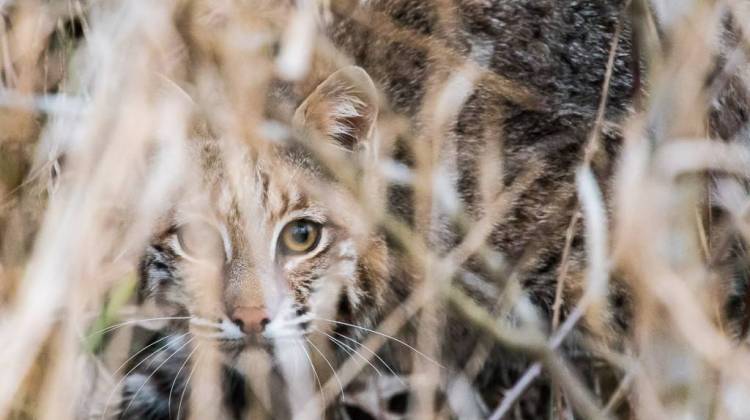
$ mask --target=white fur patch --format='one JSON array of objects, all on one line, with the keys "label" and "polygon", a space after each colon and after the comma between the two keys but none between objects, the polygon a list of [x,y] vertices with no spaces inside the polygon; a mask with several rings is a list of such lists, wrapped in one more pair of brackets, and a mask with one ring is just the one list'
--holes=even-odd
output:
[{"label": "white fur patch", "polygon": [[354,95],[346,95],[335,102],[331,111],[331,116],[333,123],[329,128],[329,134],[335,137],[337,136],[354,135],[355,128],[344,122],[348,119],[362,117],[363,113],[360,111],[367,105]]},{"label": "white fur patch", "polygon": [[239,326],[233,322],[229,321],[228,319],[224,318],[219,325],[223,334],[222,338],[227,339],[241,339],[245,337],[245,334],[241,330]]}]

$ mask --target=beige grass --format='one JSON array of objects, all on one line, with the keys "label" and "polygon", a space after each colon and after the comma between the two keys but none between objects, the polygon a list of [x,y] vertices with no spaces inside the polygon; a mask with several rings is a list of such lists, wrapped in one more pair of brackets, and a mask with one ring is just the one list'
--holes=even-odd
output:
[{"label": "beige grass", "polygon": [[[242,144],[261,154],[269,146],[263,107],[269,82],[274,77],[304,81],[323,57],[337,66],[351,61],[320,36],[317,22],[336,1],[300,1],[297,9],[271,1],[189,0],[144,1],[42,0],[0,1],[0,300],[0,418],[26,419],[100,418],[122,372],[114,372],[126,360],[131,323],[117,329],[105,346],[98,330],[142,317],[131,296],[139,256],[174,194],[193,176],[185,150],[192,136],[203,135],[195,116],[200,115],[222,141],[227,157]],[[483,185],[489,215],[470,226],[464,241],[446,256],[432,252],[423,239],[429,235],[432,205],[455,202],[455,192],[439,182],[441,141],[480,74],[487,71],[439,42],[406,31],[398,34],[409,42],[423,43],[455,71],[434,76],[420,114],[428,123],[414,142],[418,165],[412,178],[417,192],[417,225],[415,233],[389,215],[379,192],[377,167],[359,206],[371,223],[384,225],[403,245],[424,281],[400,309],[389,315],[363,343],[374,352],[412,317],[418,316],[422,324],[416,347],[413,380],[418,403],[412,407],[413,418],[429,419],[447,414],[433,412],[434,387],[441,368],[437,359],[441,307],[454,304],[472,322],[499,341],[524,349],[536,361],[492,412],[493,420],[508,414],[531,381],[545,371],[555,385],[557,410],[549,418],[564,418],[571,410],[586,418],[614,418],[620,405],[628,404],[635,419],[703,418],[750,419],[750,354],[744,342],[733,339],[718,313],[725,287],[710,264],[720,248],[704,207],[715,198],[732,214],[730,228],[749,240],[748,197],[736,180],[748,177],[750,151],[745,143],[727,144],[707,137],[706,110],[716,92],[703,86],[719,44],[722,13],[729,11],[750,34],[750,7],[743,1],[706,2],[633,0],[629,7],[647,65],[646,88],[623,128],[625,141],[613,187],[613,203],[606,205],[589,166],[596,157],[605,101],[577,178],[580,205],[570,224],[584,223],[589,261],[586,291],[571,315],[561,322],[556,309],[551,336],[536,328],[516,328],[488,313],[448,282],[470,255],[481,252],[494,221],[501,219],[514,190],[499,191],[494,185]],[[617,368],[621,383],[612,395],[587,388],[558,348],[580,319],[598,319],[611,271],[628,273],[637,306],[633,336],[623,351],[598,347],[599,356]],[[293,409],[299,418],[315,418],[375,356],[365,351],[343,364],[333,376],[325,364],[326,342],[319,342],[320,351],[307,354],[320,376],[288,369],[295,382]],[[220,418],[215,350],[204,344],[193,378],[197,390],[189,403],[193,418]],[[750,77],[745,59],[749,38],[743,38],[725,69],[725,79],[737,73],[743,83]],[[353,168],[338,156],[316,151],[344,182],[352,180]],[[403,121],[393,118],[381,121],[378,129],[386,148],[403,129]],[[520,101],[530,98],[499,75],[492,75],[497,90]],[[258,400],[267,404],[273,391],[255,379],[250,382]],[[734,175],[722,181],[717,192],[708,191],[709,171]],[[515,306],[525,298],[511,278],[505,297]],[[656,34],[654,9],[672,43],[667,48]],[[268,360],[256,353],[243,362],[256,367],[267,366]],[[501,170],[494,161],[482,166],[488,179]],[[276,39],[282,40],[277,60],[268,55]],[[443,8],[441,20],[452,23],[451,7]],[[63,172],[55,159],[63,150],[67,152]],[[297,352],[288,358],[306,365],[305,354]],[[232,179],[238,192],[242,191],[239,168]],[[467,401],[466,389],[457,389],[456,401]],[[388,28],[389,23],[373,19],[373,27]],[[541,320],[530,319],[522,325],[540,325]],[[478,349],[476,361],[487,356]]]}]

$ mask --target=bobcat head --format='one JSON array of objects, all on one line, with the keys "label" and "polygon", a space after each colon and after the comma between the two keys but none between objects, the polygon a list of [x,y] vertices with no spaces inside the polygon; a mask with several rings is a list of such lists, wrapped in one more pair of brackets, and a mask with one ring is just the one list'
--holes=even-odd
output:
[{"label": "bobcat head", "polygon": [[[148,247],[141,263],[140,301],[160,310],[166,316],[185,315],[194,334],[214,338],[231,354],[238,354],[249,348],[273,347],[274,342],[291,336],[302,337],[327,329],[330,333],[336,325],[370,325],[389,299],[389,254],[384,237],[368,223],[357,197],[367,167],[375,161],[377,151],[375,125],[378,114],[376,92],[370,77],[359,67],[346,67],[333,74],[315,89],[295,112],[289,137],[258,152],[240,147],[230,150],[217,141],[204,141],[191,152],[201,170],[196,176],[198,188],[183,195],[172,212],[168,229],[158,235]],[[319,162],[349,163],[350,185],[332,176],[329,168]]]}]

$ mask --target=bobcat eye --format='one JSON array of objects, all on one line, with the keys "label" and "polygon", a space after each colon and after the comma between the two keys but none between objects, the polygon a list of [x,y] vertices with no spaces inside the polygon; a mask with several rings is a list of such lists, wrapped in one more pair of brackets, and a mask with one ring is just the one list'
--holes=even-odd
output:
[{"label": "bobcat eye", "polygon": [[299,254],[312,251],[318,245],[321,234],[321,224],[307,220],[301,219],[289,223],[282,229],[279,245],[281,252],[287,254]]}]

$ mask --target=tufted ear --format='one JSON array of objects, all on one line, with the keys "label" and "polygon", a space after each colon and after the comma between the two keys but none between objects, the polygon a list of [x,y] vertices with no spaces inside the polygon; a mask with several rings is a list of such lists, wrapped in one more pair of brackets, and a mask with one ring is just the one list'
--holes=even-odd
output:
[{"label": "tufted ear", "polygon": [[371,78],[361,67],[349,66],[341,69],[332,74],[314,90],[295,112],[294,125],[298,127],[329,139],[339,146],[352,151],[371,139],[378,115],[377,92]]}]

